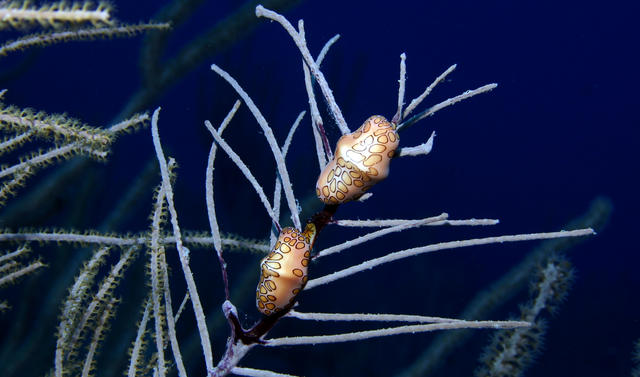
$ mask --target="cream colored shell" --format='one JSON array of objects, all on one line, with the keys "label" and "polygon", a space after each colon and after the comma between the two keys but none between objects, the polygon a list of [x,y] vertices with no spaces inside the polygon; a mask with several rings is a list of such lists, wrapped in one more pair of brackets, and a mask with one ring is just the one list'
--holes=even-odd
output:
[{"label": "cream colored shell", "polygon": [[356,200],[374,185],[387,177],[389,172],[389,163],[399,143],[399,138],[394,125],[390,123],[382,116],[376,115],[367,119],[360,128],[351,134],[343,135],[338,141],[334,157],[323,170],[316,183],[316,193],[319,199],[328,204],[338,204]]},{"label": "cream colored shell", "polygon": [[256,292],[256,304],[259,311],[266,315],[272,314],[281,310],[291,303],[302,289],[308,280],[307,274],[313,237],[315,236],[315,228],[314,224],[308,224],[303,233],[291,227],[283,228],[272,251],[261,262],[261,276]]}]

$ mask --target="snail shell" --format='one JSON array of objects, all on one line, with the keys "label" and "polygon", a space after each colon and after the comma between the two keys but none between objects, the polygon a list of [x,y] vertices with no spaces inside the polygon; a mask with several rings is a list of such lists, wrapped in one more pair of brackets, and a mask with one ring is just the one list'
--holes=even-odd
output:
[{"label": "snail shell", "polygon": [[356,200],[374,185],[387,177],[389,173],[389,164],[399,143],[399,138],[394,125],[389,122],[382,116],[376,115],[369,117],[354,133],[343,135],[338,141],[334,157],[323,170],[316,183],[316,195],[326,204],[338,204]]},{"label": "snail shell", "polygon": [[259,311],[265,315],[269,315],[284,309],[292,303],[297,295],[304,287],[308,279],[307,275],[312,243],[315,236],[315,226],[311,223],[306,226],[304,233],[291,227],[283,228],[273,249],[260,263],[261,273],[256,292],[256,304]]}]

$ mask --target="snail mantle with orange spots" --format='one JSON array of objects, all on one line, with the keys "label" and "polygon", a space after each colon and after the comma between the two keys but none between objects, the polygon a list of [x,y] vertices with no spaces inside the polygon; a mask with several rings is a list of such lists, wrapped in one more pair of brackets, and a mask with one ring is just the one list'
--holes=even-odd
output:
[{"label": "snail mantle with orange spots", "polygon": [[399,138],[395,125],[382,116],[374,115],[367,119],[355,132],[344,135],[338,141],[334,157],[321,172],[316,184],[316,193],[319,199],[326,204],[339,204],[355,200],[359,198],[374,185],[387,177],[389,173],[389,163],[399,145]]},{"label": "snail mantle with orange spots", "polygon": [[307,274],[311,250],[316,233],[316,226],[312,223],[308,223],[303,233],[291,227],[283,228],[272,251],[260,263],[261,275],[256,292],[256,304],[260,312],[266,315],[270,315],[289,307],[294,301],[298,293],[302,290],[308,279]]}]

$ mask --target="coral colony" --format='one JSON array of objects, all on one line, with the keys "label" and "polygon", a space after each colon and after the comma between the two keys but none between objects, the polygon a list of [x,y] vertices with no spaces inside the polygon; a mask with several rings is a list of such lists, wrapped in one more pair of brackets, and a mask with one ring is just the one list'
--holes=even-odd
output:
[{"label": "coral colony", "polygon": [[[57,377],[76,375],[89,376],[100,368],[95,359],[111,321],[118,321],[116,289],[135,258],[147,257],[148,298],[139,303],[141,314],[130,350],[126,375],[166,375],[173,367],[179,376],[188,375],[180,339],[188,334],[179,334],[176,324],[189,301],[194,314],[206,369],[197,375],[289,376],[278,372],[241,366],[243,357],[254,348],[360,341],[370,338],[453,329],[474,328],[499,329],[497,340],[505,354],[489,357],[486,364],[497,371],[518,364],[506,354],[533,338],[530,332],[538,312],[563,293],[562,287],[571,274],[555,260],[542,269],[534,306],[518,321],[479,321],[389,313],[314,313],[298,311],[299,294],[393,261],[437,251],[487,244],[591,235],[592,229],[511,235],[450,241],[400,250],[319,277],[314,274],[312,262],[385,235],[427,225],[477,226],[497,224],[497,220],[487,219],[453,220],[446,213],[417,220],[347,220],[334,217],[340,206],[369,199],[375,185],[389,176],[391,164],[402,164],[404,157],[427,155],[433,150],[434,134],[424,143],[414,146],[399,135],[404,129],[450,105],[496,88],[492,83],[463,93],[414,114],[428,94],[457,67],[452,65],[405,108],[406,55],[401,54],[397,112],[389,118],[374,114],[352,133],[319,66],[338,36],[329,40],[315,59],[308,50],[302,19],[296,28],[280,14],[257,5],[255,16],[275,21],[285,29],[302,55],[304,77],[319,169],[315,193],[325,207],[302,223],[285,160],[293,135],[305,113],[300,114],[282,145],[277,141],[266,118],[237,81],[215,63],[210,68],[231,86],[240,98],[217,128],[209,120],[204,123],[213,138],[206,170],[206,203],[210,228],[207,234],[194,235],[180,230],[180,215],[172,187],[176,162],[164,154],[158,127],[160,107],[151,115],[151,134],[162,178],[156,188],[149,232],[137,235],[42,230],[0,233],[0,241],[20,244],[16,249],[0,256],[0,286],[46,267],[39,259],[28,261],[29,243],[65,242],[89,246],[94,252],[77,273],[60,311],[52,374]],[[117,135],[149,121],[148,114],[134,116],[107,129],[91,127],[64,115],[52,115],[2,104],[0,121],[5,139],[0,146],[2,152],[19,151],[21,162],[2,165],[0,200],[9,201],[28,178],[47,165],[78,155],[104,160]],[[120,36],[168,28],[167,24],[154,23],[126,25],[113,21],[109,5],[55,3],[37,8],[26,2],[0,3],[0,24],[7,28],[39,27],[53,30],[5,43],[0,50],[2,55],[33,47],[68,41]],[[219,147],[230,157],[254,189],[272,222],[270,244],[254,243],[220,235],[214,197],[214,164]],[[265,137],[275,162],[277,177],[274,195],[270,199],[242,159],[242,151],[235,152],[221,136],[242,104],[249,109]],[[231,299],[225,252],[233,247],[257,249],[266,254],[256,266],[256,306],[263,317],[247,329]],[[204,280],[191,272],[189,247],[213,248],[219,263],[226,296],[221,308],[230,326],[227,335],[210,333],[198,289]],[[313,321],[368,321],[400,324],[366,331],[270,338],[268,332],[284,317]],[[363,236],[316,251],[314,244],[327,224],[380,228]],[[180,266],[173,269],[182,274],[188,291],[177,311],[174,307],[169,268],[166,253],[178,253]],[[317,86],[341,135],[333,149],[325,132],[313,88]],[[29,152],[27,143],[34,140],[51,143],[49,150]],[[290,213],[291,226],[281,227],[281,202],[283,198]],[[211,336],[227,336],[226,349],[213,351]],[[117,254],[114,250],[121,250],[115,262],[107,256]],[[2,301],[2,307],[9,311],[9,304]],[[402,184],[391,179],[387,184]]]}]

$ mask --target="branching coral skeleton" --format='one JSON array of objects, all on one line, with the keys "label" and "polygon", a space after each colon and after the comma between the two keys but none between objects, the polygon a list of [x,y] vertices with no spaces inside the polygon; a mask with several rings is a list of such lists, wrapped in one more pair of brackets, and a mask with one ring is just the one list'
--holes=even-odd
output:
[{"label": "branching coral skeleton", "polygon": [[[302,230],[289,173],[284,160],[292,135],[300,120],[299,116],[283,147],[279,146],[267,121],[253,101],[236,80],[215,64],[210,67],[231,85],[256,119],[267,140],[275,160],[278,176],[273,203],[269,201],[263,189],[242,159],[221,136],[222,131],[227,127],[238,108],[238,101],[217,130],[207,120],[206,125],[216,142],[211,148],[206,178],[207,205],[213,243],[220,262],[226,294],[223,310],[231,326],[232,334],[228,339],[226,349],[215,368],[212,363],[213,358],[203,314],[198,298],[197,289],[190,270],[187,250],[183,245],[165,160],[158,136],[158,108],[152,118],[152,131],[163,178],[163,184],[159,197],[166,197],[178,252],[197,320],[209,376],[223,376],[229,373],[251,376],[285,376],[286,374],[257,369],[239,367],[238,364],[250,349],[256,346],[302,345],[356,341],[377,337],[409,333],[466,328],[508,329],[529,326],[529,322],[515,321],[471,321],[415,315],[357,313],[302,313],[292,309],[296,302],[295,298],[284,308],[264,317],[250,329],[244,329],[240,323],[237,310],[229,299],[226,266],[223,257],[224,246],[218,228],[213,197],[213,167],[217,144],[233,161],[249,181],[277,229],[281,229],[279,222],[279,188],[283,189],[295,229]],[[336,38],[329,41],[317,61],[313,59],[306,45],[302,20],[297,31],[282,15],[258,6],[255,11],[257,16],[271,19],[280,23],[293,39],[303,57],[305,77],[320,169],[333,157],[327,147],[309,72],[318,83],[334,119],[345,136],[351,133],[319,66],[321,59]],[[331,203],[306,222],[315,228],[315,236],[328,224],[382,228],[350,241],[314,252],[313,259],[338,253],[357,245],[391,233],[426,225],[494,225],[498,220],[488,219],[450,220],[447,214],[416,220],[332,220],[340,203]],[[398,251],[309,281],[303,289],[310,289],[392,261],[428,252],[485,244],[589,235],[595,233],[590,228],[571,231],[510,235],[446,242]],[[266,339],[267,332],[282,318],[294,318],[302,320],[402,322],[401,326],[337,334]],[[439,82],[455,69],[455,64],[442,74],[403,110],[406,68],[406,54],[401,54],[398,107],[391,123],[392,129],[399,131],[447,106],[495,88],[497,84],[489,84],[448,99],[407,119]],[[433,135],[422,145],[398,150],[395,156],[412,156],[430,153],[433,142]],[[174,358],[177,365],[181,366],[181,358],[174,348]],[[144,315],[148,317],[148,304]],[[184,373],[179,366],[179,375]],[[279,241],[274,250],[278,250]]]}]

